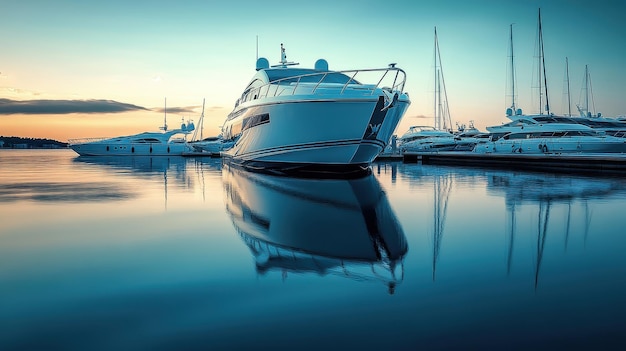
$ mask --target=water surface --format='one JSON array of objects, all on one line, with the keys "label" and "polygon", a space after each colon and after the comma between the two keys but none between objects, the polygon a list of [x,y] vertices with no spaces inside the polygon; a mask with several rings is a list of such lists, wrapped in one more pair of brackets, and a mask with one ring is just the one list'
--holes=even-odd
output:
[{"label": "water surface", "polygon": [[620,178],[585,177],[477,168],[450,167],[394,162],[374,163],[371,176],[353,180],[326,180],[283,178],[241,171],[222,164],[221,159],[169,157],[81,158],[69,150],[0,150],[0,350],[223,349],[349,349],[372,350],[457,349],[620,349],[625,346],[626,246],[625,235],[626,181]]}]

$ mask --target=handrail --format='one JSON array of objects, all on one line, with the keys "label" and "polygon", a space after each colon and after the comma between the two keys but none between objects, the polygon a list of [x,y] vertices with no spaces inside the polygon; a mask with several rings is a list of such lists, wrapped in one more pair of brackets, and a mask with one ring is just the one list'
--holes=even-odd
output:
[{"label": "handrail", "polygon": [[86,137],[88,138],[80,138],[68,139],[68,144],[77,144],[81,143],[94,142],[110,139],[112,137],[90,137],[92,138]]},{"label": "handrail", "polygon": [[[374,94],[390,71],[395,71],[395,76],[390,90],[403,92],[406,80],[406,73],[402,69],[395,67],[389,67],[387,68],[365,69],[323,72],[310,73],[287,77],[272,81],[261,86],[250,90],[244,93],[240,100],[240,104],[254,99],[281,96],[286,89],[279,90],[279,86],[286,86],[285,82],[296,83],[291,90],[291,95],[295,95],[298,89],[304,83],[302,78],[321,76],[320,81],[310,83],[316,83],[309,94],[315,94],[323,83],[329,84],[334,82],[325,81],[330,75],[335,73],[347,75],[349,78],[346,83],[336,83],[342,84],[341,89],[339,94],[344,94],[345,90],[352,85],[360,85]],[[374,84],[367,84],[363,82],[358,83],[355,79],[358,74],[365,72],[381,72],[381,78]],[[273,94],[271,94],[272,86],[274,87]]]}]

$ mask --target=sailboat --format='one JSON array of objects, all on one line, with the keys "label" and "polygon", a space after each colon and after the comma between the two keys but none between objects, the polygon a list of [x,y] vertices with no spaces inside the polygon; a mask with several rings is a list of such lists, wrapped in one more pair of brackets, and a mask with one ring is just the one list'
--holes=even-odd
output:
[{"label": "sailboat", "polygon": [[230,149],[235,143],[231,140],[227,141],[223,139],[222,134],[215,136],[211,136],[204,138],[202,134],[203,130],[204,116],[205,105],[205,101],[203,98],[202,111],[199,124],[200,126],[200,138],[196,140],[197,130],[195,132],[191,142],[188,143],[194,153],[207,154],[213,157],[219,157],[222,151]]},{"label": "sailboat", "polygon": [[402,136],[399,140],[401,153],[410,152],[418,152],[447,151],[454,150],[457,144],[456,139],[452,133],[451,119],[441,61],[440,51],[438,41],[437,29],[435,26],[434,33],[434,84],[435,88],[434,99],[434,127],[430,126],[411,126]]}]

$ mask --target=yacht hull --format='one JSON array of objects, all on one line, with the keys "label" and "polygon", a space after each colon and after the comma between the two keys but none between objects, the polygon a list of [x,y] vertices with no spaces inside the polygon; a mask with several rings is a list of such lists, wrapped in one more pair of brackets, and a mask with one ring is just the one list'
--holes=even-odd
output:
[{"label": "yacht hull", "polygon": [[[409,104],[408,99],[400,99],[390,108],[385,109],[385,100],[383,96],[370,96],[366,98],[334,99],[320,100],[319,96],[314,99],[308,100],[304,99],[292,100],[285,99],[243,108],[238,117],[230,119],[224,127],[229,128],[242,128],[241,134],[234,146],[229,150],[222,153],[223,157],[231,158],[242,166],[261,167],[266,165],[276,169],[304,166],[321,169],[358,168],[367,167],[386,146],[390,141],[392,134]],[[255,125],[250,121],[261,121]]]},{"label": "yacht hull", "polygon": [[481,153],[523,153],[532,154],[555,153],[626,153],[626,141],[616,138],[608,137],[578,137],[570,138],[522,139],[508,140],[500,139],[494,142],[485,143],[479,144],[475,147],[474,152]]},{"label": "yacht hull", "polygon": [[171,156],[182,155],[189,150],[188,146],[184,143],[153,144],[139,143],[111,143],[104,141],[96,142],[72,144],[69,147],[81,156]]}]

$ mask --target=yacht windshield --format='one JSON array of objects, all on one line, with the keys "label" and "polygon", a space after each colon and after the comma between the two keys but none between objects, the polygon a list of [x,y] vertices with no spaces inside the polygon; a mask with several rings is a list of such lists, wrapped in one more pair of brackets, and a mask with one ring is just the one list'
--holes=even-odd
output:
[{"label": "yacht windshield", "polygon": [[264,71],[267,73],[270,83],[279,80],[281,84],[287,84],[293,82],[319,83],[321,80],[324,83],[337,83],[344,84],[348,83],[361,84],[357,81],[352,79],[343,73],[333,72],[322,72],[310,69],[271,69]]}]

